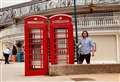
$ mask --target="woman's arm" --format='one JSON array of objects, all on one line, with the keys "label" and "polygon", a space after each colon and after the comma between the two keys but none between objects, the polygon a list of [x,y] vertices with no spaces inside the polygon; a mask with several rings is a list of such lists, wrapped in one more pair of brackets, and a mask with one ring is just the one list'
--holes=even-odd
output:
[{"label": "woman's arm", "polygon": [[92,46],[92,56],[94,56],[94,54],[96,51],[96,43],[94,42]]}]

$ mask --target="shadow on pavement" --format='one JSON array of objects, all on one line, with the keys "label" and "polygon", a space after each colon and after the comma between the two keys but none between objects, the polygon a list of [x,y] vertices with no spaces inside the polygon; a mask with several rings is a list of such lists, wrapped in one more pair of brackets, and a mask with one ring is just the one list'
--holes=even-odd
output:
[{"label": "shadow on pavement", "polygon": [[77,81],[96,81],[94,79],[88,78],[71,78],[72,80]]}]

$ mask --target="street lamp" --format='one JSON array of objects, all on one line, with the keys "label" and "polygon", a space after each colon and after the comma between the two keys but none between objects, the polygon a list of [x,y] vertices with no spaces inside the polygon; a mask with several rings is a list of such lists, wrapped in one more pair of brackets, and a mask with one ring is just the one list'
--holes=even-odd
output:
[{"label": "street lamp", "polygon": [[77,64],[78,62],[78,46],[76,44],[78,44],[78,32],[77,23],[77,19],[76,6],[76,0],[74,0],[74,17],[75,29],[75,39],[76,37],[75,41],[76,54],[77,60]]}]

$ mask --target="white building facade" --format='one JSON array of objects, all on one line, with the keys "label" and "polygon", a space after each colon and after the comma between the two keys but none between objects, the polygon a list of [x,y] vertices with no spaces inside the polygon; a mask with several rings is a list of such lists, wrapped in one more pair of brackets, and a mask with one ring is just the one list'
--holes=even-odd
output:
[{"label": "white building facade", "polygon": [[[80,40],[81,31],[86,30],[88,31],[91,38],[96,42],[96,47],[97,45],[95,56],[91,58],[91,63],[98,63],[102,64],[107,63],[120,63],[120,13],[119,11],[117,12],[109,12],[101,13],[103,12],[95,13],[81,14],[77,14],[78,36]],[[11,46],[17,42],[18,41],[24,41],[24,23],[22,18],[17,24],[13,21],[11,25],[9,25],[5,28],[0,30],[0,59],[2,59],[3,58],[2,53],[3,50],[6,46],[7,45]],[[48,10],[56,9],[62,7],[66,7],[73,6],[73,0],[70,0],[70,3],[69,2],[69,0],[55,0],[57,1],[52,0],[51,1],[39,3],[35,3],[34,5],[28,6],[25,5],[24,7],[16,8],[9,12],[14,12],[14,17],[19,18],[19,16],[24,16],[29,13],[32,13],[43,12],[47,10],[50,11]],[[9,14],[5,9],[4,15],[3,14],[3,12],[1,12],[3,16],[2,15],[0,18],[3,19],[2,21],[0,21],[2,24],[4,20],[7,21],[7,22],[4,23],[7,24],[8,22],[8,21],[13,20],[11,15],[8,15]],[[91,0],[87,0],[83,1],[84,0],[78,0],[77,5],[83,5],[91,3]],[[103,0],[103,2],[101,2],[98,0],[93,0],[94,4],[95,3],[103,4],[110,3],[112,2],[108,0]],[[119,4],[120,1],[118,0],[116,0],[113,2],[111,3]],[[10,17],[7,17],[11,19],[9,19],[5,20],[6,17],[7,15]],[[73,18],[73,25],[74,23],[74,16]],[[74,37],[75,35],[75,28],[74,30]],[[55,4],[60,3],[57,5]],[[69,5],[67,4],[69,3]],[[31,8],[31,12],[30,10]],[[6,15],[5,17],[5,13]]]}]

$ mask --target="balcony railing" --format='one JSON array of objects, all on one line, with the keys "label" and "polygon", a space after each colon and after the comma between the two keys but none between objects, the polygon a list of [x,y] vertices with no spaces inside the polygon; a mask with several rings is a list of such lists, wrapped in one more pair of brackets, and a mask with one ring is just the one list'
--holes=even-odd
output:
[{"label": "balcony railing", "polygon": [[11,28],[6,28],[1,30],[0,33],[0,38],[9,37],[7,36],[12,36],[20,34],[23,34],[24,32],[24,27],[23,29],[24,25],[22,24],[20,24],[16,26],[15,24],[14,24],[9,27]]},{"label": "balcony railing", "polygon": [[[120,31],[120,16],[101,16],[99,17],[78,17],[77,21],[78,19],[78,27],[79,31],[81,29],[95,29],[99,31],[100,30],[104,30],[104,26],[106,29],[108,26],[109,29],[107,30],[119,28]],[[21,24],[16,25],[14,24],[9,27],[11,28],[6,28],[0,31],[0,38],[5,36],[14,35],[22,33],[23,35],[24,31],[24,26],[25,25]]]},{"label": "balcony railing", "polygon": [[109,27],[120,26],[120,16],[102,16],[98,17],[82,17],[78,18],[78,26],[81,28],[93,28],[96,27],[94,28],[101,27]]}]

